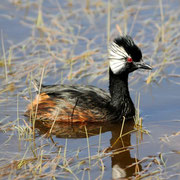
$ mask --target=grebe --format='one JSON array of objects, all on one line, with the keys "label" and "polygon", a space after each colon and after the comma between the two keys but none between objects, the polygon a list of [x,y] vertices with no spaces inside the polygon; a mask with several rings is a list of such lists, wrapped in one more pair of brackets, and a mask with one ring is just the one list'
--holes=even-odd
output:
[{"label": "grebe", "polygon": [[36,116],[35,116],[38,120],[47,121],[68,122],[96,122],[117,121],[121,121],[123,117],[128,118],[132,118],[135,114],[135,108],[130,96],[128,86],[128,74],[138,69],[147,69],[152,70],[151,66],[144,63],[142,59],[142,54],[140,49],[134,42],[130,36],[123,36],[115,39],[112,43],[109,48],[109,90],[110,94],[102,89],[92,86],[76,85],[41,85],[41,93],[35,99],[30,105],[29,103],[26,113],[27,116],[34,114],[37,108]]}]

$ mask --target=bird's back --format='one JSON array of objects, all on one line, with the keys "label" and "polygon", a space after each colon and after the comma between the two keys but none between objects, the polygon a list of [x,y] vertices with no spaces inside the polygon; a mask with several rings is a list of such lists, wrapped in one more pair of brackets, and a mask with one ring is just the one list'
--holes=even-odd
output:
[{"label": "bird's back", "polygon": [[68,85],[50,85],[48,86],[42,86],[41,93],[39,97],[37,96],[35,100],[28,106],[28,110],[26,114],[28,114],[33,111],[35,115],[37,106],[37,113],[36,115],[37,119],[46,120],[54,120],[64,122],[99,122],[108,121],[109,115],[110,113],[112,116],[111,108],[109,107],[111,99],[109,93],[103,90],[93,86],[75,85],[70,86]]}]

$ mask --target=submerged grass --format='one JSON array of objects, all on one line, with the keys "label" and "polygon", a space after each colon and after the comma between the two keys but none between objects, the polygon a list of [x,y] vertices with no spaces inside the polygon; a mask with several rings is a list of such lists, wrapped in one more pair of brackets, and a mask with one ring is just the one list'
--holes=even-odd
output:
[{"label": "submerged grass", "polygon": [[[0,152],[2,155],[0,159],[0,178],[19,179],[33,178],[40,179],[46,178],[59,179],[65,178],[82,179],[101,179],[112,172],[107,170],[110,160],[115,161],[122,158],[124,153],[128,160],[135,160],[130,164],[126,165],[123,170],[134,168],[134,174],[127,174],[127,177],[134,177],[138,179],[147,178],[163,178],[163,170],[167,168],[163,155],[145,157],[140,160],[137,157],[133,158],[128,157],[132,149],[139,148],[143,143],[142,138],[144,134],[150,134],[143,127],[140,115],[140,93],[137,97],[137,113],[135,119],[135,128],[126,130],[126,122],[125,117],[117,132],[117,136],[113,139],[113,135],[110,143],[103,139],[103,127],[99,128],[98,133],[94,133],[99,136],[97,143],[90,143],[90,133],[88,127],[84,126],[84,133],[86,140],[86,144],[77,144],[77,149],[72,150],[68,147],[70,142],[67,138],[54,141],[55,136],[53,134],[55,126],[55,121],[48,132],[42,135],[40,130],[35,128],[37,109],[32,115],[31,122],[26,121],[23,115],[25,105],[22,96],[32,102],[34,94],[31,82],[34,78],[40,80],[39,94],[42,82],[63,83],[61,82],[75,83],[83,82],[96,84],[97,81],[104,82],[103,79],[107,80],[108,74],[106,56],[107,58],[106,46],[116,34],[121,35],[127,33],[133,36],[142,48],[148,61],[153,65],[154,71],[147,74],[146,84],[159,83],[164,79],[168,79],[173,74],[177,83],[179,77],[176,70],[179,66],[179,41],[180,43],[179,25],[176,26],[179,14],[172,14],[171,9],[165,9],[163,2],[160,0],[155,6],[149,5],[142,1],[138,5],[134,4],[128,4],[122,0],[119,7],[119,1],[86,1],[85,4],[71,1],[67,2],[52,0],[47,1],[49,6],[44,6],[43,1],[36,2],[18,1],[14,0],[8,3],[13,3],[16,9],[21,9],[29,11],[29,14],[21,19],[21,24],[28,27],[31,35],[24,40],[17,44],[9,43],[7,49],[4,44],[4,33],[1,32],[1,40],[2,52],[0,64],[0,68],[4,74],[0,74],[0,81],[2,86],[0,87],[1,103],[6,103],[5,92],[9,97],[11,92],[16,98],[16,108],[11,118],[2,116],[0,123],[0,131],[5,133],[8,137],[0,147],[4,148],[15,141],[19,149],[18,151],[13,149],[12,156],[6,156],[5,152]],[[150,10],[154,13],[153,8],[159,12],[159,19],[141,16],[141,12]],[[129,138],[135,133],[137,134],[136,143],[131,145]],[[130,80],[131,84],[139,81],[138,74],[134,74]],[[114,166],[115,172],[119,172],[118,166]],[[139,166],[144,166],[142,171]],[[76,133],[80,133],[80,127]],[[177,167],[178,163],[173,165]]]},{"label": "submerged grass", "polygon": [[3,32],[1,29],[1,45],[3,53],[3,58],[4,66],[5,80],[8,81],[8,77],[7,68],[7,62],[5,49],[4,44]]}]

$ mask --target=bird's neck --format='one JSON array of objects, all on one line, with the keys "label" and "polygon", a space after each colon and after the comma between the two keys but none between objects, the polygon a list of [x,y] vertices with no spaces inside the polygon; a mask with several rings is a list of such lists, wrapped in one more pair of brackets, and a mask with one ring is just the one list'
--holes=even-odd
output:
[{"label": "bird's neck", "polygon": [[130,114],[134,114],[135,109],[129,93],[128,84],[128,73],[125,72],[117,75],[113,74],[113,73],[110,68],[109,71],[109,78],[110,80],[109,85],[109,89],[111,97],[111,106],[112,106],[118,111],[123,112],[121,113],[125,116]]}]

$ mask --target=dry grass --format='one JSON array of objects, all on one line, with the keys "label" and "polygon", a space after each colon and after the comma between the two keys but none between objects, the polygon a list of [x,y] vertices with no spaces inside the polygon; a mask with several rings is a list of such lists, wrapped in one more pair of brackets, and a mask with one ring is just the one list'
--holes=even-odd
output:
[{"label": "dry grass", "polygon": [[[83,179],[102,179],[111,172],[107,170],[109,163],[113,157],[120,157],[129,153],[130,155],[130,150],[136,148],[143,143],[143,135],[149,132],[143,129],[142,119],[139,115],[140,101],[140,94],[137,99],[137,115],[135,119],[135,128],[128,129],[124,120],[110,146],[107,141],[102,141],[103,127],[100,127],[95,134],[92,130],[96,127],[90,128],[85,126],[74,128],[73,134],[80,134],[86,138],[86,146],[84,147],[77,145],[76,150],[68,149],[68,137],[66,133],[64,136],[63,143],[58,144],[54,139],[57,134],[58,129],[53,126],[48,133],[42,131],[35,128],[35,121],[29,122],[24,118],[23,113],[25,110],[25,100],[32,101],[34,95],[34,91],[31,82],[32,79],[41,79],[41,82],[66,83],[90,83],[95,85],[98,83],[107,84],[108,75],[107,48],[108,43],[114,36],[128,33],[132,35],[141,48],[143,49],[145,61],[153,65],[154,70],[142,76],[136,73],[131,76],[130,83],[138,83],[141,77],[145,81],[144,85],[148,86],[154,83],[160,84],[165,79],[177,84],[179,83],[179,77],[177,70],[180,64],[179,57],[179,48],[180,37],[178,20],[179,16],[179,12],[173,13],[174,11],[160,0],[154,5],[141,1],[137,4],[127,4],[123,1],[109,1],[105,2],[100,0],[86,1],[82,2],[68,1],[60,2],[56,0],[48,0],[48,5],[45,6],[45,1],[30,1],[12,0],[8,2],[18,11],[28,11],[24,17],[19,18],[20,24],[29,29],[29,34],[26,39],[17,43],[13,43],[6,39],[5,33],[1,31],[0,85],[0,101],[2,109],[7,102],[14,108],[7,117],[1,111],[0,127],[0,131],[7,136],[4,141],[0,146],[3,150],[7,146],[10,155],[6,155],[6,151],[1,151],[0,160],[0,178],[19,179],[33,178],[38,179],[60,179],[64,178]],[[140,160],[136,157],[133,163],[128,165],[125,169],[129,169],[134,168],[134,175],[128,173],[128,176],[133,176],[139,179],[147,177],[150,179],[157,178],[162,178],[166,175],[164,171],[166,167],[166,162],[164,159],[164,154],[160,154],[150,157],[145,157]],[[137,143],[131,145],[128,138],[135,133],[137,134]],[[91,142],[90,135],[98,135],[98,142]],[[11,150],[11,145],[16,142],[18,149]],[[167,168],[178,167],[178,163]],[[152,12],[151,16],[146,15],[150,10]],[[11,18],[5,14],[3,17]],[[68,126],[65,130],[69,131]],[[178,154],[179,150],[174,153]]]}]

